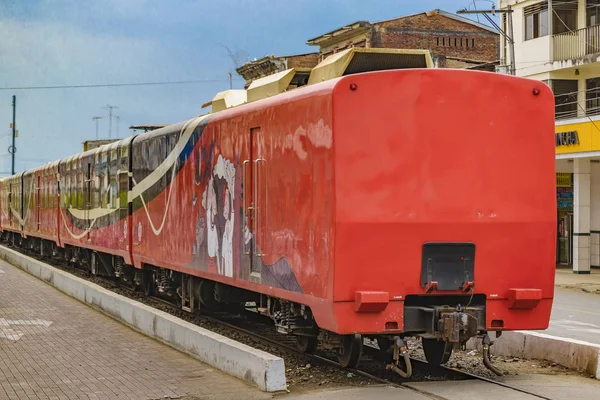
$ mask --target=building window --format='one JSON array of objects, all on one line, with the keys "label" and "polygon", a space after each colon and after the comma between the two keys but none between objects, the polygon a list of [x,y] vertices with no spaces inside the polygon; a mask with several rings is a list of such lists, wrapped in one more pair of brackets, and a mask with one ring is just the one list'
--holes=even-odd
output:
[{"label": "building window", "polygon": [[600,115],[600,77],[585,80],[586,82],[586,115]]},{"label": "building window", "polygon": [[577,117],[578,111],[578,80],[550,80],[549,85],[554,92],[555,100],[555,113],[556,119],[574,118]]},{"label": "building window", "polygon": [[600,0],[587,0],[586,5],[586,10],[587,26],[592,26],[596,25],[600,23]]},{"label": "building window", "polygon": [[559,34],[576,30],[577,29],[578,7],[577,0],[565,0],[553,3],[553,34]]},{"label": "building window", "polygon": [[530,40],[536,38],[545,36],[549,34],[548,27],[548,5],[546,1],[542,3],[538,3],[524,8],[525,30],[525,40]]}]

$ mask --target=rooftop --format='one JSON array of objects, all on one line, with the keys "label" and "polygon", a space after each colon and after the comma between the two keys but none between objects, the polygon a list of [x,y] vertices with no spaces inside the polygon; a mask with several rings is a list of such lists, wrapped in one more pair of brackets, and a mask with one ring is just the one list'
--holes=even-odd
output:
[{"label": "rooftop", "polygon": [[308,40],[307,45],[318,45],[322,42],[334,37],[339,36],[351,31],[368,30],[371,26],[390,21],[407,18],[422,14],[426,14],[427,16],[438,15],[453,19],[460,22],[470,24],[481,29],[487,30],[492,33],[499,34],[496,30],[484,24],[477,22],[465,17],[438,9],[436,9],[431,11],[412,14],[408,15],[372,23],[365,21],[357,21],[314,38]]}]

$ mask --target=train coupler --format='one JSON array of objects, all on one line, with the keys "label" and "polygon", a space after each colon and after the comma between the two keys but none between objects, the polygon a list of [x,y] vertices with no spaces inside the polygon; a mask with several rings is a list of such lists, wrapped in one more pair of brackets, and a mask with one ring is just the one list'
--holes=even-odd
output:
[{"label": "train coupler", "polygon": [[471,337],[477,336],[478,332],[478,319],[470,313],[464,312],[461,306],[459,304],[454,312],[443,314],[438,321],[438,330],[441,332],[442,340],[452,343],[464,343]]},{"label": "train coupler", "polygon": [[485,334],[482,339],[483,351],[483,362],[486,368],[487,368],[495,374],[503,377],[504,373],[494,366],[492,364],[490,358],[490,353],[489,351],[490,347],[493,343],[490,338],[488,334]]},{"label": "train coupler", "polygon": [[[386,369],[391,370],[395,372],[399,375],[404,378],[408,378],[412,376],[412,367],[409,355],[407,346],[402,338],[398,336],[394,338],[393,353],[393,357],[392,362],[386,366]],[[403,371],[399,366],[398,367],[401,355],[406,365],[406,371]]]}]

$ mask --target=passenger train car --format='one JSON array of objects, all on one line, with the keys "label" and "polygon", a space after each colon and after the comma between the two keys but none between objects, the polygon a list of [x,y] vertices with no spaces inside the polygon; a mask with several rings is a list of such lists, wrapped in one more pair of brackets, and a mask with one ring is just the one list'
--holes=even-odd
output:
[{"label": "passenger train car", "polygon": [[137,135],[8,177],[0,183],[0,224],[5,241],[80,264],[94,274],[116,277],[150,294],[172,296],[188,311],[254,302],[258,311],[273,318],[277,331],[297,336],[300,349],[313,352],[318,344],[337,350],[342,366],[355,366],[360,360],[364,338],[372,339],[393,355],[388,367],[404,375],[402,355],[406,355],[405,337],[421,336],[428,362],[446,363],[453,348],[476,336],[488,342],[490,331],[546,329],[548,325],[553,298],[556,212],[554,156],[554,102],[551,90],[544,83],[498,74],[459,70],[415,69],[371,72],[340,77]]}]

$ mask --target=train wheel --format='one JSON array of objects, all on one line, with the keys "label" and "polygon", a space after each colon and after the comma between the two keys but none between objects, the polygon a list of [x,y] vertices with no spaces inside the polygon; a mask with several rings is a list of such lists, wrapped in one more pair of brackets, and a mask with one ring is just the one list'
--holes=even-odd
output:
[{"label": "train wheel", "polygon": [[451,356],[453,347],[451,343],[434,339],[430,339],[422,338],[422,343],[425,356],[428,363],[434,365],[438,366],[444,364],[448,362]]},{"label": "train wheel", "polygon": [[361,334],[356,334],[352,335],[343,335],[340,347],[338,350],[338,360],[343,368],[355,368],[358,364],[362,355],[363,342]]},{"label": "train wheel", "polygon": [[318,346],[318,341],[317,337],[311,336],[297,335],[296,338],[297,342],[296,345],[298,350],[302,352],[311,354],[315,352]]},{"label": "train wheel", "polygon": [[201,308],[204,307],[208,311],[216,311],[219,307],[219,303],[215,297],[215,282],[207,280],[202,280],[200,284],[200,296]]},{"label": "train wheel", "polygon": [[142,287],[144,295],[149,296],[153,296],[155,292],[154,287],[155,289],[155,275],[153,270],[149,269],[143,269],[142,272]]},{"label": "train wheel", "polygon": [[89,272],[93,275],[97,275],[98,273],[98,256],[96,252],[92,252],[90,258],[90,270]]}]

